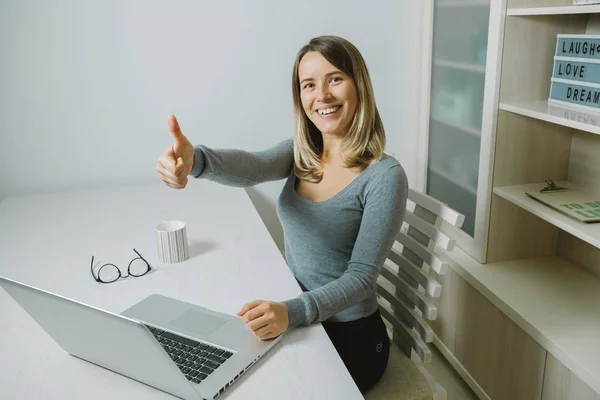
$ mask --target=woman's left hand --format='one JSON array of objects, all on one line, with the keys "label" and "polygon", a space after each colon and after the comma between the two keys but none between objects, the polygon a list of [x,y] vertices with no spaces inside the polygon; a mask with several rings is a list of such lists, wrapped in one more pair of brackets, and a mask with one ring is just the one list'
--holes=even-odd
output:
[{"label": "woman's left hand", "polygon": [[263,340],[275,338],[287,330],[289,323],[289,316],[287,307],[283,303],[260,300],[256,300],[244,305],[241,310],[237,313],[245,322],[247,328],[253,332],[253,334]]}]

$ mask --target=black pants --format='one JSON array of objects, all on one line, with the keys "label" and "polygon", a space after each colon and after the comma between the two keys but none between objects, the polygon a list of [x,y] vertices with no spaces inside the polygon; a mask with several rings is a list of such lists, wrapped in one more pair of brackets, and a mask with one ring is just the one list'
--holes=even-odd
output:
[{"label": "black pants", "polygon": [[349,372],[362,393],[370,389],[382,376],[388,363],[390,344],[385,325],[378,310],[367,317],[358,320],[345,322],[323,322],[322,324]]}]

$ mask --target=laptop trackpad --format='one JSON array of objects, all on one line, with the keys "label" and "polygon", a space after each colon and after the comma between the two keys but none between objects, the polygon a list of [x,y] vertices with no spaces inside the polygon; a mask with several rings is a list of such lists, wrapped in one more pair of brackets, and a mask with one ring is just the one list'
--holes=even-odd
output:
[{"label": "laptop trackpad", "polygon": [[194,309],[188,309],[188,310],[172,321],[171,324],[175,326],[200,335],[207,336],[229,320],[222,318],[193,310]]}]

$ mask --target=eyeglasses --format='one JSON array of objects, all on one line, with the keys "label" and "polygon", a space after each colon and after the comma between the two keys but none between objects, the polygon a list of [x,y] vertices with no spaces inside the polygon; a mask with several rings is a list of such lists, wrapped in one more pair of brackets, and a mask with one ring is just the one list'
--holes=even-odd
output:
[{"label": "eyeglasses", "polygon": [[126,278],[130,276],[136,277],[140,277],[151,271],[150,265],[136,249],[132,250],[139,256],[130,261],[127,270],[127,275],[123,275],[118,267],[114,264],[108,263],[101,266],[98,271],[97,276],[94,273],[94,256],[92,256],[91,263],[91,273],[95,280],[100,283],[112,283],[121,278]]}]

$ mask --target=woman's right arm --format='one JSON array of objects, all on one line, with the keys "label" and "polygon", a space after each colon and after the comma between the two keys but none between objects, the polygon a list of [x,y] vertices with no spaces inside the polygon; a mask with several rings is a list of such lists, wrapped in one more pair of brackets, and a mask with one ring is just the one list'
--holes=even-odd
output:
[{"label": "woman's right arm", "polygon": [[194,164],[190,175],[196,178],[203,178],[229,186],[244,187],[250,187],[260,183],[288,178],[294,163],[293,146],[293,140],[290,138],[266,150],[258,152],[251,152],[233,149],[213,149],[202,146],[196,146],[194,150]]},{"label": "woman's right arm", "polygon": [[174,142],[158,159],[157,170],[161,179],[167,186],[177,189],[183,189],[187,184],[188,176],[208,179],[228,186],[249,187],[264,182],[283,179],[289,176],[294,164],[293,140],[290,138],[269,149],[258,152],[252,152],[230,149],[211,149],[204,146],[198,146],[194,147],[182,133],[175,116],[169,115],[169,126]]}]

